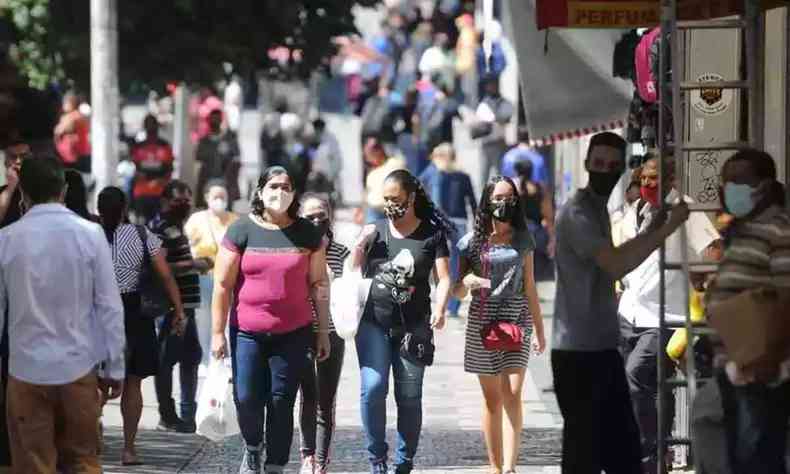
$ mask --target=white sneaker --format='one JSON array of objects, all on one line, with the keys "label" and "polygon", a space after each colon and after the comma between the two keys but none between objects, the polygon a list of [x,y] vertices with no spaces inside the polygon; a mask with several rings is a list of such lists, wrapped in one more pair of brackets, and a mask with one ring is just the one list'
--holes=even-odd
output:
[{"label": "white sneaker", "polygon": [[314,456],[308,456],[303,458],[302,466],[299,474],[316,474],[316,464]]}]

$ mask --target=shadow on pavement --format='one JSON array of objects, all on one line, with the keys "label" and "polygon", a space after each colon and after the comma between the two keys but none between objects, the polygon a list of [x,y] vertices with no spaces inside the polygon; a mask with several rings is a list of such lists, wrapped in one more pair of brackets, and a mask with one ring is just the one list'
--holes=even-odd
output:
[{"label": "shadow on pavement", "polygon": [[124,474],[142,473],[151,474],[177,473],[188,464],[204,445],[208,443],[207,439],[194,435],[188,435],[161,431],[143,430],[138,433],[137,444],[138,457],[146,464],[138,466],[120,466],[120,458],[123,447],[123,433],[120,428],[112,427],[105,427],[104,440],[103,467],[105,473]]},{"label": "shadow on pavement", "polygon": [[[464,468],[478,468],[487,465],[487,458],[482,433],[476,430],[460,430],[434,429],[426,428],[423,432],[415,464],[416,470],[434,470],[458,471]],[[237,472],[242,454],[242,443],[240,437],[233,437],[223,443],[208,443],[181,472],[192,474]],[[523,430],[520,466],[559,466],[561,451],[561,429],[529,429]],[[367,472],[369,468],[367,462],[367,453],[364,446],[364,435],[359,428],[338,428],[335,437],[331,467],[331,472]],[[296,432],[292,448],[291,461],[284,472],[298,472],[298,432]],[[387,438],[390,445],[390,458],[395,444],[395,432],[390,428]]]}]

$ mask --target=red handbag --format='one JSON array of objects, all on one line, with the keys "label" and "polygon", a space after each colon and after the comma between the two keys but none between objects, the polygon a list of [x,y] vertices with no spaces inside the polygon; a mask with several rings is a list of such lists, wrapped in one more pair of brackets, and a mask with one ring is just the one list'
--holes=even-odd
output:
[{"label": "red handbag", "polygon": [[[494,320],[486,324],[480,329],[480,333],[483,347],[487,350],[492,351],[517,352],[522,350],[523,346],[524,336],[523,329],[518,325],[511,322],[504,321],[500,321],[495,313]],[[480,256],[482,273],[485,277],[489,273],[488,252],[487,244],[482,250]],[[481,320],[482,322],[485,312],[486,296],[492,289],[480,289]]]}]

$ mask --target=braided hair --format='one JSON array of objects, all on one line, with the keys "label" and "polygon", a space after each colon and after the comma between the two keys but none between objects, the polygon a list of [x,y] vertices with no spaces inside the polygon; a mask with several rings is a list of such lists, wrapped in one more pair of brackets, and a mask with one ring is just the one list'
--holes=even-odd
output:
[{"label": "braided hair", "polygon": [[444,213],[438,209],[428,195],[418,178],[406,170],[395,170],[388,175],[385,181],[395,181],[409,194],[415,195],[414,204],[414,208],[416,217],[421,220],[427,220],[441,229],[446,236],[452,236],[456,233],[454,225]]},{"label": "braided hair", "polygon": [[480,268],[482,251],[490,236],[493,231],[493,213],[491,205],[491,197],[497,184],[504,181],[508,183],[512,189],[515,202],[516,209],[509,223],[515,231],[523,231],[527,229],[527,224],[522,201],[519,197],[518,189],[512,179],[504,176],[494,176],[488,182],[483,190],[477,212],[475,218],[473,233],[469,248],[469,263],[474,268]]}]

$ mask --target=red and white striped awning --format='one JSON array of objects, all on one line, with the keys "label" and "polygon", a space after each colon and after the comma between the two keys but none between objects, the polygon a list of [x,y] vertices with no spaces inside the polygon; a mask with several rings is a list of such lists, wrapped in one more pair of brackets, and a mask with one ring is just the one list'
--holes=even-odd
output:
[{"label": "red and white striped awning", "polygon": [[624,120],[614,120],[609,122],[595,126],[567,131],[548,135],[530,140],[530,144],[537,147],[544,146],[548,146],[564,140],[574,139],[593,134],[606,131],[622,129],[626,127]]}]

